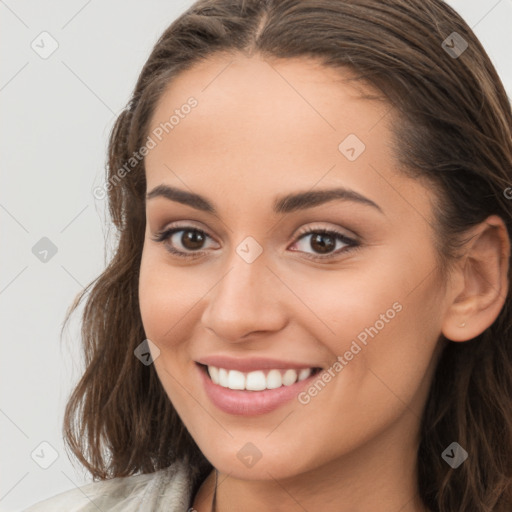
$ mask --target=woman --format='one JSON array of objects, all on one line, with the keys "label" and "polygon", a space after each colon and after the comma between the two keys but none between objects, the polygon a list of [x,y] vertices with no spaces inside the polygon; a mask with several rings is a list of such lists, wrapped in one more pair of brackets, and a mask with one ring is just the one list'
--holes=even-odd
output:
[{"label": "woman", "polygon": [[439,0],[237,0],[199,0],[164,32],[143,68],[129,105],[120,115],[111,134],[107,186],[110,211],[120,235],[114,259],[90,289],[82,322],[87,368],[66,406],[65,435],[71,450],[97,481],[35,505],[27,510],[194,510],[201,512],[280,510],[451,512],[512,510],[512,367],[510,269],[512,158],[512,113],[503,85],[475,34],[451,8]]}]

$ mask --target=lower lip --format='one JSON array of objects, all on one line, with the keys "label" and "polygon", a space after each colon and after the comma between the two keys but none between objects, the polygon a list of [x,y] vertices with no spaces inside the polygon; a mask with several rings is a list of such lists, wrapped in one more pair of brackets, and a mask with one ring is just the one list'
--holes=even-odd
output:
[{"label": "lower lip", "polygon": [[316,373],[305,379],[289,386],[282,386],[278,388],[259,391],[235,390],[228,389],[214,383],[202,366],[196,364],[206,392],[211,401],[221,410],[227,413],[244,416],[253,416],[268,413],[276,409],[282,405],[290,401],[300,393],[320,372]]}]

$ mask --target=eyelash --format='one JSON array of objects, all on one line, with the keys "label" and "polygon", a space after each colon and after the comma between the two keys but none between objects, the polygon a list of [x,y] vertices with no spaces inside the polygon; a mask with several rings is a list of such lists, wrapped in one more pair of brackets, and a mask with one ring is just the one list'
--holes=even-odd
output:
[{"label": "eyelash", "polygon": [[[305,231],[298,234],[296,241],[298,241],[310,234],[318,234],[333,235],[335,239],[347,244],[347,246],[329,254],[322,256],[313,256],[307,253],[307,258],[313,260],[322,260],[331,259],[343,253],[360,248],[360,243],[354,239],[350,238],[335,230],[330,230],[323,228],[310,228]],[[211,238],[207,233],[200,229],[190,226],[182,226],[178,227],[172,227],[157,233],[151,240],[162,243],[168,240],[171,236],[180,231],[188,232],[195,232],[205,236]],[[190,253],[186,253],[167,246],[166,249],[172,254],[185,259],[194,259],[200,257],[205,251],[197,251]],[[296,252],[302,252],[297,250]]]}]

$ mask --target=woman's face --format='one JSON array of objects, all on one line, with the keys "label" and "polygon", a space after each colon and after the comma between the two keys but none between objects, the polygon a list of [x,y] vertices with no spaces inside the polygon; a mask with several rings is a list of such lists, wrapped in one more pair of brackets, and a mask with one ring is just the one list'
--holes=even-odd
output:
[{"label": "woman's face", "polygon": [[[437,356],[438,341],[448,299],[439,278],[433,242],[432,192],[400,173],[390,147],[389,105],[359,97],[359,91],[340,80],[349,73],[328,69],[305,59],[266,62],[259,57],[214,57],[182,73],[164,93],[153,116],[149,134],[153,142],[146,157],[147,193],[163,186],[174,190],[155,192],[146,202],[147,225],[140,272],[140,306],[145,332],[154,345],[155,368],[165,390],[184,423],[204,454],[219,470],[244,479],[287,478],[342,459],[371,446],[415,457],[417,431]],[[198,362],[219,366],[220,384],[213,383]],[[176,229],[166,240],[156,242],[159,232]],[[321,372],[307,377],[307,368],[322,368]],[[171,249],[192,257],[187,258],[171,253]],[[247,385],[253,390],[227,389]]]}]

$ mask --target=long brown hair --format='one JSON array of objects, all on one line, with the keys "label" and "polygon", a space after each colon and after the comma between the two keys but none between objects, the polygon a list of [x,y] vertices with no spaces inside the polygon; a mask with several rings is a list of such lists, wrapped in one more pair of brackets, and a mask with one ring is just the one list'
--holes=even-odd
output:
[{"label": "long brown hair", "polygon": [[[449,270],[465,231],[495,213],[502,218],[512,239],[511,203],[505,192],[512,186],[512,112],[506,92],[486,52],[470,28],[450,6],[439,0],[199,0],[168,27],[156,44],[142,70],[128,105],[117,119],[110,135],[107,174],[109,212],[119,235],[114,255],[104,272],[81,292],[68,312],[64,323],[86,296],[82,320],[82,333],[86,370],[70,397],[65,411],[64,434],[67,445],[96,480],[157,471],[184,457],[205,471],[212,469],[180,420],[160,382],[153,365],[145,366],[134,355],[134,350],[145,338],[138,302],[138,280],[145,229],[145,160],[138,161],[119,180],[119,171],[147,141],[150,118],[166,86],[183,70],[216,53],[257,52],[266,58],[313,58],[328,67],[351,69],[362,82],[374,86],[392,106],[394,150],[401,169],[409,175],[427,181],[436,193],[436,242],[441,271]],[[447,342],[439,360],[422,420],[418,458],[418,486],[423,503],[435,512],[512,511],[512,312],[510,291],[496,321],[478,337],[466,343]],[[442,451],[455,440],[469,453],[469,458],[455,470],[441,459]]]}]

